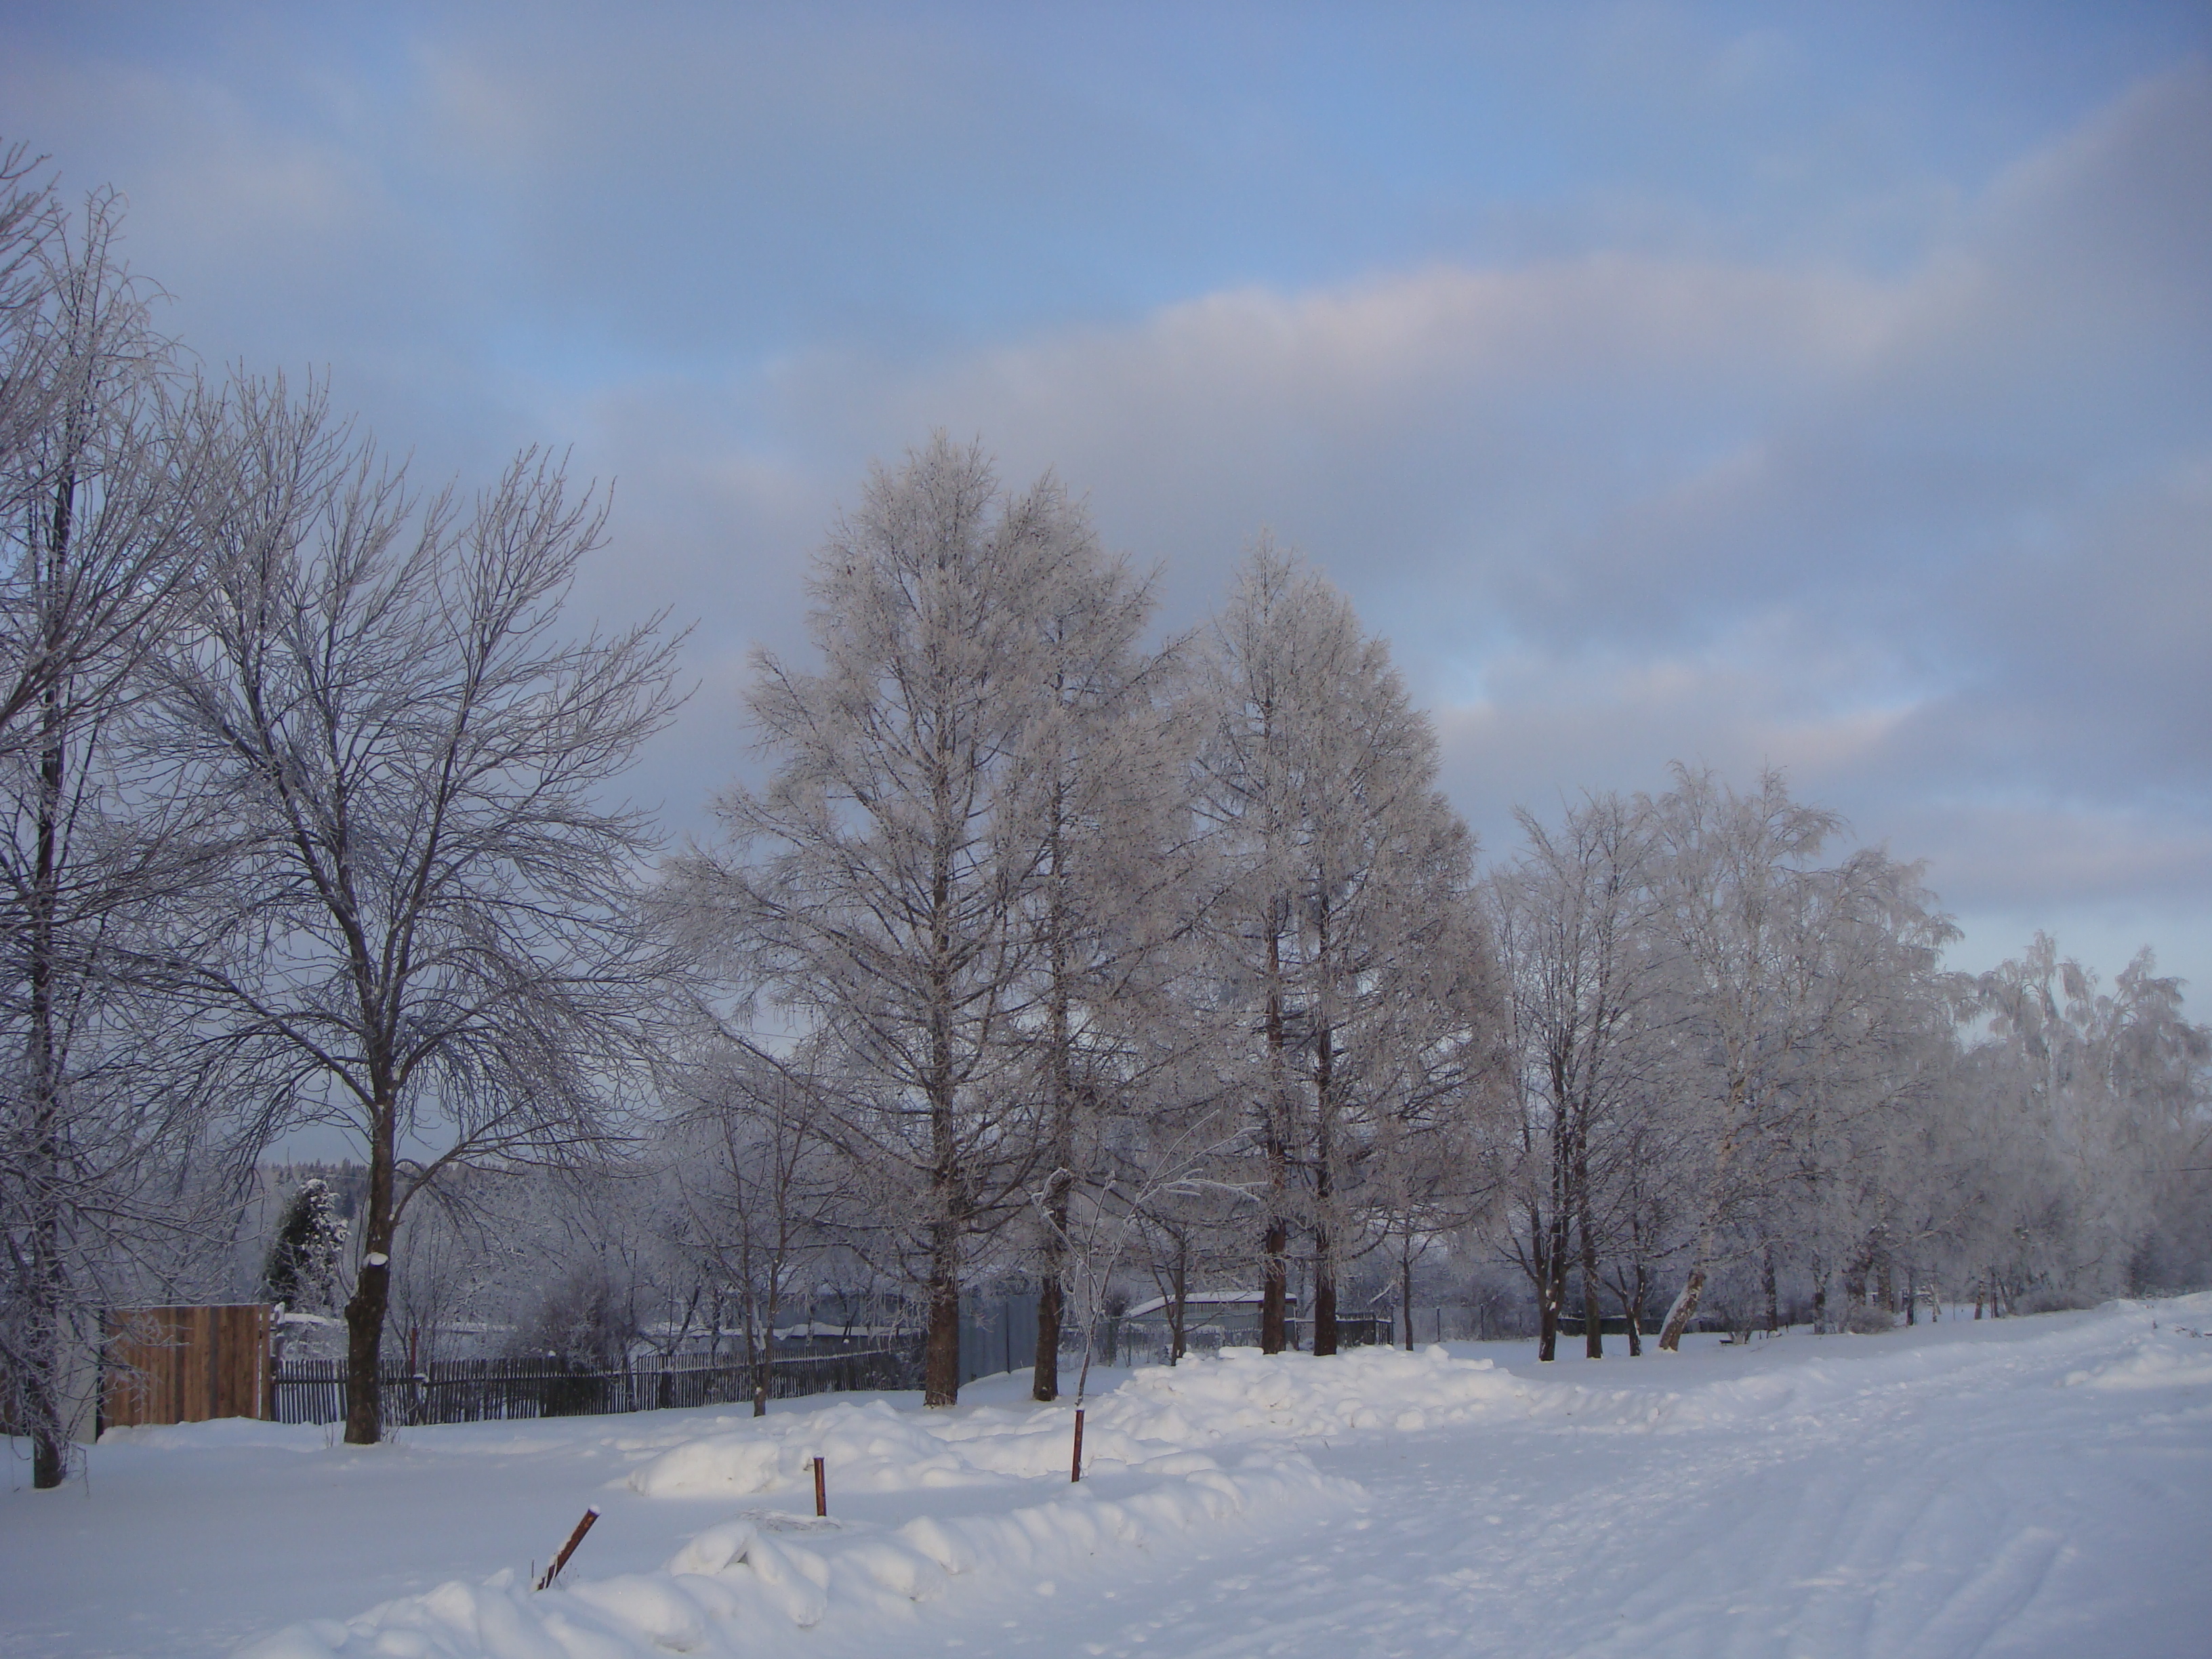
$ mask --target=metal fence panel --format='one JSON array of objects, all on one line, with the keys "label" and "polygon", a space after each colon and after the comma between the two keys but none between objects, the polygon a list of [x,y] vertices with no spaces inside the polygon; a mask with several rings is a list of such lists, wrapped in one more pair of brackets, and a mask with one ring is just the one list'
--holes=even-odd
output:
[{"label": "metal fence panel", "polygon": [[[403,1425],[531,1419],[735,1403],[751,1398],[756,1368],[738,1363],[599,1370],[534,1358],[436,1361],[418,1373],[387,1366],[378,1379],[386,1422]],[[921,1387],[921,1355],[912,1346],[779,1358],[770,1369],[770,1397],[789,1398],[825,1392],[904,1389]],[[303,1359],[284,1363],[275,1374],[271,1416],[289,1423],[335,1423],[344,1419],[344,1361]]]}]

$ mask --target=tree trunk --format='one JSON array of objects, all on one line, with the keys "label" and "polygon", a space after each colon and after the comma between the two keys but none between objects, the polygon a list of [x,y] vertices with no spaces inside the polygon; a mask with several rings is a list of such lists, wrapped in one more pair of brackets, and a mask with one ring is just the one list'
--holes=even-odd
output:
[{"label": "tree trunk", "polygon": [[1404,1323],[1404,1347],[1407,1352],[1412,1352],[1416,1346],[1413,1325],[1413,1271],[1409,1231],[1407,1236],[1408,1248],[1401,1254],[1401,1270],[1400,1299]]},{"label": "tree trunk", "polygon": [[1056,1261],[1048,1261],[1040,1279],[1036,1340],[1033,1364],[1032,1398],[1040,1403],[1051,1403],[1058,1399],[1058,1358],[1061,1336],[1064,1295]]},{"label": "tree trunk", "polygon": [[938,1224],[939,1239],[928,1287],[928,1311],[925,1354],[924,1403],[928,1408],[957,1405],[960,1376],[960,1294],[956,1274],[951,1221]]},{"label": "tree trunk", "polygon": [[1312,1351],[1316,1356],[1333,1355],[1340,1352],[1337,1313],[1337,1286],[1329,1234],[1326,1228],[1316,1228],[1313,1233],[1315,1253],[1312,1319],[1313,1322]]},{"label": "tree trunk", "polygon": [[1334,1255],[1334,1024],[1326,1001],[1331,984],[1331,916],[1325,891],[1316,902],[1316,956],[1323,968],[1314,1029],[1315,1170],[1315,1209],[1311,1352],[1318,1357],[1339,1352],[1337,1264]]},{"label": "tree trunk", "polygon": [[1589,1108],[1586,1101],[1577,1101],[1571,1140],[1571,1194],[1579,1241],[1586,1358],[1599,1358],[1603,1357],[1597,1241],[1593,1220],[1588,1156]]},{"label": "tree trunk", "polygon": [[1279,1353],[1285,1351],[1286,1334],[1288,1223],[1279,1217],[1269,1221],[1263,1238],[1262,1294],[1260,1328],[1261,1345],[1263,1353]]},{"label": "tree trunk", "polygon": [[1568,1268],[1568,1226],[1563,1206],[1556,1204],[1547,1226],[1546,1266],[1540,1311],[1540,1360],[1549,1362],[1555,1359],[1561,1312],[1564,1309]]},{"label": "tree trunk", "polygon": [[1560,1316],[1565,1305],[1569,1255],[1571,1194],[1567,1109],[1559,1090],[1555,1086],[1550,1140],[1550,1165],[1548,1181],[1549,1217],[1543,1225],[1542,1275],[1540,1295],[1540,1361],[1555,1360]]},{"label": "tree trunk", "polygon": [[1314,1246],[1313,1273],[1312,1352],[1318,1357],[1339,1352],[1338,1285],[1331,1221],[1334,1185],[1333,1178],[1334,1145],[1331,1102],[1333,1036],[1325,1022],[1317,1033],[1316,1206],[1320,1220],[1312,1231]]},{"label": "tree trunk", "polygon": [[1530,1198],[1524,1206],[1528,1239],[1525,1252],[1521,1252],[1520,1265],[1529,1278],[1540,1318],[1540,1358],[1548,1358],[1556,1342],[1556,1318],[1547,1318],[1547,1307],[1550,1275],[1549,1231],[1539,1201]]},{"label": "tree trunk", "polygon": [[1188,1243],[1186,1238],[1178,1237],[1176,1255],[1171,1277],[1171,1291],[1169,1300],[1169,1315],[1170,1328],[1170,1365],[1176,1364],[1186,1353],[1187,1334],[1188,1279]]},{"label": "tree trunk", "polygon": [[38,1364],[27,1381],[23,1392],[33,1432],[33,1468],[34,1490],[50,1490],[60,1486],[67,1475],[68,1443],[61,1419],[63,1412],[55,1378],[44,1364]]},{"label": "tree trunk", "polygon": [[382,1420],[380,1381],[380,1342],[389,1301],[390,1264],[372,1253],[360,1268],[356,1291],[344,1310],[348,1333],[345,1442],[349,1444],[374,1445],[380,1440]]},{"label": "tree trunk", "polygon": [[1680,1340],[1695,1315],[1705,1282],[1706,1269],[1701,1261],[1692,1267],[1670,1309],[1663,1325],[1658,1346],[1662,1352],[1678,1352]]},{"label": "tree trunk", "polygon": [[1583,1281],[1586,1358],[1601,1358],[1603,1354],[1601,1307],[1601,1285],[1595,1243],[1586,1204],[1580,1217],[1581,1268]]},{"label": "tree trunk", "polygon": [[[752,1415],[756,1417],[766,1416],[772,1389],[775,1343],[775,1328],[780,1312],[781,1252],[769,1267],[768,1298],[761,1326],[761,1340],[756,1372]],[[813,1334],[810,1328],[810,1343]]]},{"label": "tree trunk", "polygon": [[1067,879],[1063,829],[1066,815],[1064,781],[1056,777],[1053,788],[1048,850],[1052,885],[1048,911],[1050,991],[1048,1005],[1054,1167],[1047,1198],[1047,1226],[1040,1274],[1037,1334],[1033,1359],[1032,1398],[1039,1403],[1051,1403],[1058,1398],[1058,1364],[1065,1294],[1064,1276],[1073,1159],[1073,1115],[1076,1097],[1073,1079]]},{"label": "tree trunk", "polygon": [[[1691,1271],[1666,1318],[1658,1346],[1662,1352],[1678,1352],[1680,1339],[1695,1315],[1716,1249],[1726,1192],[1741,1126],[1730,1127],[1716,1151],[1715,1162],[1707,1188],[1696,1255]],[[1749,1093],[1749,1080],[1741,1066],[1731,1065],[1727,1110],[1732,1121],[1743,1113]]]},{"label": "tree trunk", "polygon": [[1265,1015],[1265,1034],[1269,1053],[1271,1096],[1265,1106],[1265,1151],[1268,1183],[1268,1218],[1264,1233],[1260,1337],[1263,1354],[1283,1352],[1285,1344],[1289,1226],[1287,1214],[1287,1164],[1282,1073],[1286,1038],[1280,989],[1279,936],[1271,928],[1267,945],[1268,991]]},{"label": "tree trunk", "polygon": [[[27,1066],[29,1170],[30,1356],[21,1389],[33,1443],[33,1489],[58,1488],[66,1476],[70,1452],[63,1392],[69,1321],[61,1194],[64,1182],[61,1076],[64,1062],[55,1017],[61,818],[66,757],[61,688],[49,684],[41,695],[36,841],[27,921],[29,1016]],[[76,477],[67,467],[57,484],[47,548],[38,585],[47,614],[40,641],[51,653],[57,646],[58,603],[71,542]]]},{"label": "tree trunk", "polygon": [[351,1444],[375,1444],[381,1439],[380,1346],[389,1306],[391,1250],[394,1237],[396,1108],[388,1091],[381,1091],[372,1109],[369,1182],[364,1208],[364,1254],[355,1291],[344,1310],[348,1333],[345,1442]]},{"label": "tree trunk", "polygon": [[1778,1277],[1773,1242],[1770,1239],[1764,1245],[1762,1271],[1767,1332],[1771,1336],[1779,1331]]}]

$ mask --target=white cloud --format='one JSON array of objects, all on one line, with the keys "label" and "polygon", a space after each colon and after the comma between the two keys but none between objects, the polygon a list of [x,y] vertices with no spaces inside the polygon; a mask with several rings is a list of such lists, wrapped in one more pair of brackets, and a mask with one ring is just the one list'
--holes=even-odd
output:
[{"label": "white cloud", "polygon": [[[444,468],[483,471],[516,441],[574,437],[579,471],[619,477],[616,554],[580,598],[610,618],[666,605],[702,618],[693,657],[706,688],[639,784],[684,813],[738,763],[732,696],[748,640],[797,642],[805,557],[872,456],[892,458],[936,425],[983,436],[1016,482],[1055,465],[1119,546],[1170,562],[1164,592],[1178,623],[1211,605],[1243,542],[1264,523],[1333,572],[1440,711],[1455,788],[1496,845],[1510,802],[1589,787],[1660,787],[1674,756],[1741,770],[1771,760],[1991,917],[2114,905],[2183,916],[2212,971],[2212,71],[2196,63],[2141,86],[1974,193],[1909,168],[1826,198],[1813,131],[1748,158],[1762,187],[1819,198],[1772,246],[1704,234],[1706,220],[1630,169],[1526,210],[1595,217],[1549,244],[1601,252],[1487,262],[1439,246],[1304,289],[1232,280],[1148,309],[1039,301],[1046,287],[1090,295],[1093,219],[1131,240],[1187,235],[1194,197],[1146,217],[1185,131],[1158,101],[1085,100],[1063,123],[1051,76],[1002,86],[1004,64],[925,32],[872,36],[865,50],[794,23],[749,54],[671,56],[672,25],[562,35],[423,34],[396,100],[294,89],[319,115],[287,118],[215,79],[27,53],[0,76],[15,116],[84,177],[128,176],[139,262],[178,293],[188,337],[214,356],[339,363],[338,399]],[[1735,113],[1793,95],[1811,70],[1788,39],[1708,40],[1661,8],[1608,11],[1588,45],[1613,77],[1588,95],[1722,98]],[[1906,226],[1910,258],[1859,258],[1872,220]]]},{"label": "white cloud", "polygon": [[1901,276],[1614,254],[1493,270],[1434,266],[1306,294],[1240,288],[1167,307],[1134,326],[1065,331],[912,369],[848,353],[788,362],[747,409],[812,458],[891,453],[935,423],[984,434],[1016,477],[1050,463],[1093,496],[1109,535],[1175,562],[1168,592],[1187,618],[1209,601],[1244,537],[1264,522],[1317,557],[1391,635],[1442,712],[1456,785],[1494,837],[1504,803],[1583,785],[1657,787],[1673,755],[1741,769],[1770,760],[1851,814],[1863,835],[1936,857],[1936,875],[1987,909],[2212,894],[2212,750],[2207,457],[2212,454],[2212,259],[2202,231],[2212,197],[2212,77],[2195,68],[2140,89],[2081,132],[2011,171],[1954,240]]}]

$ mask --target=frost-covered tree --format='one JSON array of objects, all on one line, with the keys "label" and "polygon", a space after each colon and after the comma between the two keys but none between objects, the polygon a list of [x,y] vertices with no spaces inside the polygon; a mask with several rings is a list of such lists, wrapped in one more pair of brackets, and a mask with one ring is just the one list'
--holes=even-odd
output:
[{"label": "frost-covered tree", "polygon": [[263,1287],[270,1298],[295,1310],[327,1311],[336,1302],[339,1273],[348,1230],[328,1183],[318,1177],[309,1177],[295,1188],[280,1218],[262,1273]]},{"label": "frost-covered tree", "polygon": [[670,1127],[666,1150],[681,1203],[684,1243],[708,1263],[709,1320],[717,1334],[732,1314],[738,1319],[744,1360],[752,1371],[754,1415],[768,1412],[779,1322],[816,1270],[836,1237],[839,1190],[824,1131],[828,1118],[811,1051],[780,1057],[716,1032],[700,1037],[663,1092],[679,1109]]},{"label": "frost-covered tree", "polygon": [[[1650,802],[1612,795],[1586,798],[1550,827],[1522,812],[1526,851],[1488,884],[1492,926],[1510,991],[1514,1078],[1520,1106],[1509,1251],[1530,1280],[1539,1312],[1539,1358],[1552,1359],[1571,1270],[1580,1268],[1587,1355],[1600,1357],[1601,1265],[1624,1242],[1633,1262],[1649,1263],[1655,1243],[1641,1236],[1652,1214],[1644,1194],[1656,1142],[1643,1121],[1655,1103],[1654,1080],[1662,1052],[1656,1016],[1665,962],[1657,930],[1655,841]],[[1633,1267],[1626,1301],[1638,1298]]]},{"label": "frost-covered tree", "polygon": [[210,451],[166,343],[151,331],[143,292],[115,257],[116,203],[97,196],[75,217],[21,184],[20,158],[0,167],[0,1370],[34,1444],[34,1486],[58,1485],[66,1464],[69,1371],[89,1374],[103,1305],[131,1299],[130,1279],[164,1271],[185,1194],[216,1198],[219,1186],[185,1169],[217,1098],[193,1034],[152,995],[151,944],[193,935],[182,901],[204,864],[191,790],[179,788],[140,718],[149,654],[169,627],[198,552],[194,507],[209,484]]},{"label": "frost-covered tree", "polygon": [[1345,1263],[1367,1244],[1358,1189],[1385,1116],[1436,1094],[1465,1100],[1471,1060],[1481,1045],[1483,967],[1468,890],[1473,839],[1436,789],[1436,742],[1426,718],[1412,707],[1383,641],[1366,635],[1341,592],[1265,542],[1247,558],[1208,643],[1207,729],[1198,756],[1198,806],[1223,875],[1208,929],[1239,1031],[1251,1034],[1240,1058],[1264,1173],[1261,1346],[1282,1347],[1291,1230],[1302,1224],[1312,1246],[1316,1352],[1334,1352],[1337,1287]]},{"label": "frost-covered tree", "polygon": [[1788,1171],[1790,1144],[1820,1141],[1824,1115],[1858,1115],[1888,1101],[1906,1070],[1905,1053],[1922,1030],[1922,1002],[1893,994],[1912,975],[1930,973],[1951,931],[1917,882],[1917,871],[1869,848],[1824,866],[1818,854],[1843,826],[1835,813],[1795,801],[1778,773],[1763,773],[1755,791],[1740,793],[1708,774],[1677,768],[1675,788],[1657,803],[1658,893],[1671,976],[1668,1017],[1680,1061],[1673,1074],[1702,1167],[1689,1206],[1695,1218],[1687,1275],[1661,1332],[1662,1348],[1678,1346],[1714,1265],[1736,1254]]},{"label": "frost-covered tree", "polygon": [[639,1058],[640,1027],[662,1000],[663,947],[638,925],[635,876],[652,842],[645,818],[607,802],[606,790],[672,711],[671,641],[652,623],[611,637],[559,632],[562,603],[580,561],[601,544],[604,507],[572,492],[557,464],[526,453],[473,501],[421,495],[329,418],[319,395],[294,402],[280,385],[239,384],[230,394],[227,490],[204,506],[207,567],[191,641],[171,657],[167,696],[176,757],[220,801],[233,860],[226,888],[233,921],[221,944],[172,963],[210,1021],[289,1078],[298,1119],[337,1124],[357,1138],[368,1173],[349,1323],[347,1439],[374,1443],[382,1432],[377,1376],[397,1232],[409,1202],[444,1169],[495,1160],[572,1160],[603,1139]]},{"label": "frost-covered tree", "polygon": [[1032,1182],[1039,1306],[1031,1392],[1040,1402],[1057,1399],[1072,1203],[1078,1188],[1105,1170],[1111,1122],[1152,1097],[1178,1054],[1170,977],[1186,958],[1178,947],[1189,926],[1195,860],[1186,793],[1188,724],[1177,694],[1176,652],[1147,653],[1142,640],[1153,608],[1149,590],[1085,533],[1069,538],[1063,574],[1048,588],[1040,617],[1048,690],[1026,744],[1042,857],[1021,922],[1032,934],[1038,1015],[1029,1025],[1043,1170]]},{"label": "frost-covered tree", "polygon": [[2097,1296],[2151,1283],[2191,1280],[2212,1264],[2190,1260],[2191,1199],[2201,1195],[2208,1133],[2204,1068],[2212,1044],[2205,1029],[2182,1018],[2179,982],[2157,976],[2149,951],[2141,952],[2106,992],[2089,970],[2039,933],[2027,951],[1980,977],[1977,1012],[1988,1024],[1967,1073],[1979,1087],[1974,1131],[1954,1152],[1980,1200],[1964,1219],[1961,1241],[1978,1302],[2008,1312],[2039,1297]]},{"label": "frost-covered tree", "polygon": [[1096,544],[1085,518],[1049,476],[1018,495],[1002,492],[986,456],[939,435],[895,471],[878,470],[815,560],[810,632],[823,665],[812,672],[760,652],[747,707],[774,774],[763,791],[732,790],[719,803],[728,847],[689,866],[699,915],[741,981],[760,987],[783,1018],[831,1053],[824,1129],[861,1193],[876,1260],[923,1295],[928,1310],[925,1399],[945,1406],[957,1399],[960,1293],[975,1250],[1021,1212],[1025,1181],[1046,1164],[1031,1036],[1046,1018],[1049,939],[1033,924],[1052,854],[1054,766],[1042,763],[1040,737],[1064,713],[1063,655],[1048,619],[1068,615],[1067,584],[1097,578]]}]

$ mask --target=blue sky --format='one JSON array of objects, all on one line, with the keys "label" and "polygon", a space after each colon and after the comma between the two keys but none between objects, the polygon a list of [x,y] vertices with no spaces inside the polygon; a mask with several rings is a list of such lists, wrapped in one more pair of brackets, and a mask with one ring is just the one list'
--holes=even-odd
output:
[{"label": "blue sky", "polygon": [[579,601],[613,621],[665,605],[690,621],[699,694],[638,779],[682,828],[744,758],[733,704],[749,641],[798,646],[805,559],[866,468],[943,426],[981,436],[1017,483],[1049,465],[1090,501],[1111,545],[1164,565],[1166,621],[1201,618],[1246,538],[1264,524],[1342,582],[1438,718],[1451,791],[1493,852],[1511,845],[1510,810],[1586,787],[1659,788],[1676,757],[1746,778],[1764,761],[1929,872],[1968,931],[1958,962],[1983,967],[2044,927],[2109,974],[2142,941],[2212,995],[2212,15],[2198,5],[296,7],[0,4],[0,132],[50,153],[67,184],[126,192],[133,261],[168,290],[167,324],[208,362],[328,371],[335,398],[428,471],[480,477],[522,442],[573,446],[578,471],[617,481],[615,541]]}]

